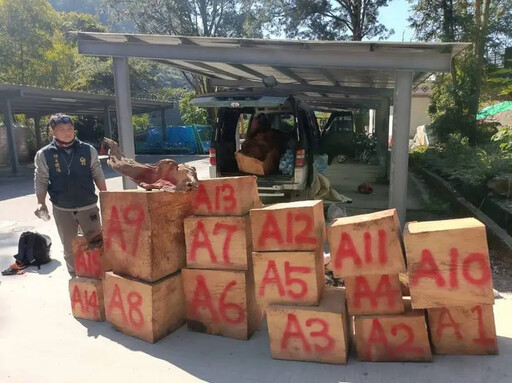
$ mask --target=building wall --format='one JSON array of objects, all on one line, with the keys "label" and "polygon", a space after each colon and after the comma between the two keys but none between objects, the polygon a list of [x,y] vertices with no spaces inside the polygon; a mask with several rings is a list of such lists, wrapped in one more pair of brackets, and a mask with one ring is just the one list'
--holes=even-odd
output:
[{"label": "building wall", "polygon": [[416,128],[419,126],[428,124],[431,122],[428,113],[428,108],[430,104],[430,98],[425,96],[415,97],[413,96],[411,104],[411,110],[410,131],[409,135],[412,139],[416,133]]},{"label": "building wall", "polygon": [[[21,163],[28,162],[32,160],[30,157],[30,152],[28,143],[29,133],[29,128],[22,126],[15,126],[14,130],[15,140],[17,148],[18,161]],[[0,165],[10,165],[10,156],[7,137],[7,131],[6,127],[2,124],[0,124]]]}]

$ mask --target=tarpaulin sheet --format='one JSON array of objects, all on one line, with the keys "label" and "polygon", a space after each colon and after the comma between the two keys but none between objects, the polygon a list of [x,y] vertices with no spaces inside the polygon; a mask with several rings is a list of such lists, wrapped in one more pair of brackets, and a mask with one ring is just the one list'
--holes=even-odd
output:
[{"label": "tarpaulin sheet", "polygon": [[512,101],[506,101],[495,105],[489,106],[479,111],[477,115],[477,119],[484,119],[505,111],[512,111]]}]

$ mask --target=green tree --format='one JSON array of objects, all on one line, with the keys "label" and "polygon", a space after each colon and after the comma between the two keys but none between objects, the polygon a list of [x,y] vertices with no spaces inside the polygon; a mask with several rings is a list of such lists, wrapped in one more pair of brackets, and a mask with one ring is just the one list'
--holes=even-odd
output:
[{"label": "green tree", "polygon": [[40,63],[44,60],[48,50],[52,49],[54,35],[58,18],[57,13],[46,0],[0,0],[0,63],[0,81],[30,85],[40,85],[39,71]]},{"label": "green tree", "polygon": [[489,137],[489,126],[478,122],[476,117],[481,99],[482,84],[486,79],[489,58],[493,49],[503,49],[506,43],[512,36],[512,30],[504,28],[501,22],[496,22],[489,16],[495,12],[501,14],[512,5],[512,0],[476,0],[472,3],[462,0],[424,1],[411,1],[413,13],[409,19],[417,37],[422,40],[447,42],[460,41],[469,41],[473,43],[470,49],[457,57],[450,75],[436,75],[436,83],[432,98],[432,103],[429,111],[434,121],[432,125],[439,138],[446,140],[449,132],[459,132],[469,139],[470,145],[475,145],[480,140]]},{"label": "green tree", "polygon": [[59,28],[64,35],[68,43],[76,44],[77,40],[77,36],[73,32],[79,31],[82,32],[107,32],[107,28],[101,24],[98,17],[93,15],[83,13],[71,12],[59,12]]},{"label": "green tree", "polygon": [[387,0],[281,0],[277,2],[269,0],[269,6],[273,11],[272,25],[275,32],[284,32],[288,37],[293,38],[333,40],[347,40],[360,41],[364,38],[370,39],[375,37],[386,39],[393,31],[388,29],[378,21],[379,8],[389,5]]},{"label": "green tree", "polygon": [[[136,26],[139,32],[186,36],[193,36],[250,37],[263,37],[262,28],[268,14],[261,0],[193,0],[189,1],[175,0],[133,0],[129,2],[122,0],[103,0],[104,5],[107,11],[114,21],[131,20]],[[182,72],[183,77],[197,93],[206,93],[212,90],[208,80],[199,76]]]},{"label": "green tree", "polygon": [[179,106],[182,120],[185,124],[208,124],[208,114],[206,109],[197,107],[191,104],[190,102],[195,96],[195,92],[189,92],[182,96],[179,102]]},{"label": "green tree", "polygon": [[68,44],[60,31],[55,31],[52,43],[52,47],[46,51],[43,57],[39,62],[37,73],[36,85],[53,88],[67,90],[73,89],[73,85],[76,80],[75,73],[76,66],[79,56],[76,48]]},{"label": "green tree", "polygon": [[148,129],[150,120],[149,119],[149,114],[141,114],[137,115],[133,115],[132,118],[132,123],[135,134],[142,132]]},{"label": "green tree", "polygon": [[134,22],[139,32],[189,36],[262,37],[260,18],[259,14],[262,10],[259,3],[253,0],[193,0],[189,1],[173,0],[133,0],[128,2],[124,0],[104,0],[104,4],[109,14],[119,21],[129,19]]}]

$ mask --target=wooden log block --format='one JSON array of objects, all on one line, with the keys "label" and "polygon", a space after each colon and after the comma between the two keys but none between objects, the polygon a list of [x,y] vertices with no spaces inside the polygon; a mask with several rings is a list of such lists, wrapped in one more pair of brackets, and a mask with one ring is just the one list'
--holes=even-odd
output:
[{"label": "wooden log block", "polygon": [[400,234],[400,225],[395,208],[374,213],[342,218],[337,219],[328,229],[328,238],[331,251],[331,265],[334,275],[340,277],[363,275],[397,274],[405,271],[405,264]]},{"label": "wooden log block", "polygon": [[98,321],[105,321],[105,310],[103,292],[103,286],[101,280],[86,278],[74,278],[69,281],[69,290],[71,301],[72,313],[75,318],[79,318]]},{"label": "wooden log block", "polygon": [[243,340],[247,340],[260,324],[264,314],[255,299],[253,274],[252,269],[248,271],[237,271],[186,269],[182,269],[186,303],[186,314],[187,322],[189,330],[230,337]]},{"label": "wooden log block", "polygon": [[485,226],[474,218],[439,221],[410,223],[406,225],[404,238],[407,256],[409,284],[413,308],[427,308],[449,306],[466,306],[480,304],[493,304],[494,299]]},{"label": "wooden log block", "polygon": [[498,354],[498,346],[497,342],[493,309],[493,305],[474,305],[476,306],[456,307],[449,307],[432,308],[427,310],[430,333],[434,354],[440,354],[480,355],[493,354]]},{"label": "wooden log block", "polygon": [[325,241],[325,226],[323,210],[323,201],[303,201],[287,203],[280,203],[259,209],[254,209],[250,211],[253,246],[254,251],[282,251],[287,250],[292,251],[315,250],[320,247],[322,248]]},{"label": "wooden log block", "polygon": [[279,359],[321,362],[335,364],[346,364],[350,337],[347,319],[344,288],[326,287],[319,306],[291,306],[270,304],[267,309],[267,320],[272,358]]},{"label": "wooden log block", "polygon": [[407,310],[403,314],[368,316],[355,316],[355,340],[358,359],[364,361],[432,361],[432,355],[427,330],[424,310],[411,310],[409,302],[404,299],[404,304]]},{"label": "wooden log block", "polygon": [[184,192],[175,192],[131,190],[126,191],[106,192],[100,192],[101,207],[103,222],[104,252],[111,263],[112,269],[116,274],[124,275],[150,282],[158,280],[179,270],[185,266],[186,260],[186,250],[183,221],[186,216],[190,215],[191,208],[192,194]]},{"label": "wooden log block", "polygon": [[247,214],[251,209],[262,206],[259,197],[257,184],[255,176],[244,176],[242,177],[230,177],[209,179],[200,181],[198,190],[193,193],[193,214],[203,216],[207,215],[222,216],[241,216]]},{"label": "wooden log block", "polygon": [[256,297],[264,309],[269,303],[281,304],[318,305],[320,301],[325,284],[325,280],[323,262],[323,249],[316,250],[318,251],[284,252],[254,252],[252,257],[254,270],[256,293]]},{"label": "wooden log block", "polygon": [[75,270],[76,277],[81,277],[97,279],[104,279],[104,271],[110,270],[110,265],[105,255],[104,257],[103,246],[100,247],[89,249],[87,239],[83,236],[78,236],[72,240],[72,248],[74,256]]},{"label": "wooden log block", "polygon": [[193,268],[216,269],[230,269],[247,270],[252,245],[249,214],[241,217],[210,217],[192,216],[185,219],[185,235],[187,251],[187,268]]},{"label": "wooden log block", "polygon": [[355,276],[344,278],[346,288],[348,312],[351,315],[367,315],[390,314],[400,313],[404,312],[404,308],[399,278],[398,274],[384,275]]},{"label": "wooden log block", "polygon": [[107,321],[111,322],[115,327],[124,333],[144,340],[148,342],[153,343],[164,337],[184,324],[185,316],[185,306],[181,273],[176,273],[153,283],[148,283],[118,276],[112,272],[107,272],[104,282],[104,290]]}]

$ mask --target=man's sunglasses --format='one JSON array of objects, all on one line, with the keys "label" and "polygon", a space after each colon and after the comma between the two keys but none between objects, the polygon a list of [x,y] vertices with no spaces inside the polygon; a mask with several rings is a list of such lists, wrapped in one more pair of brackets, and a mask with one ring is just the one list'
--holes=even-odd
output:
[{"label": "man's sunglasses", "polygon": [[71,117],[67,116],[58,116],[60,117],[55,117],[50,120],[50,125],[53,129],[56,125],[60,124],[63,124],[72,123],[72,121]]}]

